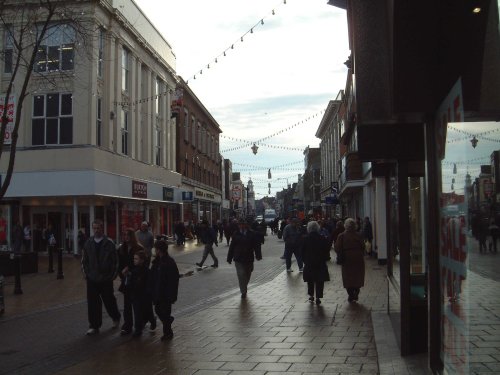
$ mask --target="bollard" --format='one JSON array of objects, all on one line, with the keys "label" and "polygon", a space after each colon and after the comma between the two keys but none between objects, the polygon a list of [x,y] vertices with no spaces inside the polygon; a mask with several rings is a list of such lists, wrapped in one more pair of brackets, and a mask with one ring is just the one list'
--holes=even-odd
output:
[{"label": "bollard", "polygon": [[64,279],[63,268],[62,261],[63,263],[63,256],[62,258],[63,253],[63,249],[61,248],[62,249],[58,249],[58,268],[57,279]]},{"label": "bollard", "polygon": [[21,256],[20,254],[16,254],[14,255],[15,275],[15,281],[14,294],[23,294],[23,292],[21,286]]},{"label": "bollard", "polygon": [[49,246],[48,249],[49,264],[48,267],[48,273],[52,273],[54,272],[53,265],[53,246]]}]

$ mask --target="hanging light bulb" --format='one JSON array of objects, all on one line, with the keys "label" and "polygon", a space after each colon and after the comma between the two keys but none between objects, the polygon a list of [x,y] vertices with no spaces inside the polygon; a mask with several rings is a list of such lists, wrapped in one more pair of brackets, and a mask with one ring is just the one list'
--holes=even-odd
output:
[{"label": "hanging light bulb", "polygon": [[241,42],[243,42],[243,36],[240,38]]},{"label": "hanging light bulb", "polygon": [[223,56],[226,56],[226,51],[224,51]]},{"label": "hanging light bulb", "polygon": [[255,154],[253,155],[257,154],[258,148],[258,146],[254,143],[252,147],[251,146],[252,152]]},{"label": "hanging light bulb", "polygon": [[231,49],[234,49],[234,44],[232,44],[231,47]]},{"label": "hanging light bulb", "polygon": [[478,139],[474,136],[473,135],[473,139],[470,140],[471,143],[473,148],[476,148],[478,141]]},{"label": "hanging light bulb", "polygon": [[261,19],[261,25],[264,25],[264,21],[265,20]]},{"label": "hanging light bulb", "polygon": [[272,15],[275,15],[275,10],[273,8],[272,13]]},{"label": "hanging light bulb", "polygon": [[250,33],[253,34],[253,28],[251,28]]},{"label": "hanging light bulb", "polygon": [[457,174],[457,168],[456,163],[454,163],[453,170],[453,174]]}]

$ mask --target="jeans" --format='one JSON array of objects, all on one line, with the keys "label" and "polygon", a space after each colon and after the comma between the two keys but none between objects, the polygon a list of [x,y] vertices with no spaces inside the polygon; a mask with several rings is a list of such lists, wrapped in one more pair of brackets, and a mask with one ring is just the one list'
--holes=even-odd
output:
[{"label": "jeans", "polygon": [[247,293],[247,287],[249,283],[251,275],[253,271],[253,262],[239,262],[235,261],[235,266],[237,274],[239,285],[240,291],[243,295]]},{"label": "jeans", "polygon": [[303,264],[301,250],[298,248],[293,248],[285,247],[285,256],[286,268],[289,269],[291,268],[292,256],[294,253],[299,269],[303,269]]}]

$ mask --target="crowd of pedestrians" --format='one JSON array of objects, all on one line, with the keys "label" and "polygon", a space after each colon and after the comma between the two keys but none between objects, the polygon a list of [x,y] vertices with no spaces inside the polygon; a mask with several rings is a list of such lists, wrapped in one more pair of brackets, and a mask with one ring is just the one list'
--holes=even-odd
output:
[{"label": "crowd of pedestrians", "polygon": [[[133,332],[134,337],[140,336],[147,322],[151,331],[156,330],[156,318],[153,312],[153,304],[156,313],[163,325],[163,332],[162,341],[171,339],[174,335],[171,326],[174,319],[171,315],[171,305],[177,300],[179,273],[176,263],[168,254],[168,243],[162,239],[154,241],[154,237],[149,230],[147,222],[142,222],[140,230],[136,232],[132,229],[126,229],[124,241],[117,250],[113,241],[104,234],[102,221],[98,219],[92,223],[93,235],[85,242],[82,252],[82,268],[87,284],[87,297],[89,328],[86,335],[97,335],[102,324],[102,304],[114,323],[112,328],[118,328],[122,317],[119,311],[114,292],[113,281],[119,276],[121,282],[119,290],[124,296],[122,335],[127,335]],[[153,247],[155,251],[155,258],[151,264]]]},{"label": "crowd of pedestrians", "polygon": [[[102,304],[112,320],[114,328],[118,328],[122,319],[113,290],[113,282],[118,276],[120,281],[119,291],[123,294],[123,322],[120,335],[140,336],[148,323],[151,332],[157,328],[157,315],[163,326],[162,341],[173,338],[172,321],[172,305],[177,299],[179,280],[179,272],[174,259],[168,255],[168,242],[164,239],[155,239],[146,221],[142,222],[140,230],[127,229],[124,234],[124,241],[117,249],[113,241],[104,234],[102,220],[95,220],[92,225],[93,235],[85,241],[82,251],[82,269],[87,282],[87,295],[89,328],[86,335],[97,335],[102,324]],[[305,283],[310,302],[320,305],[324,290],[324,283],[330,280],[327,264],[333,247],[336,254],[336,262],[342,266],[343,287],[347,290],[349,303],[359,300],[360,288],[364,286],[364,256],[371,254],[373,236],[371,222],[368,217],[362,221],[349,218],[342,220],[301,220],[296,217],[273,222],[271,232],[284,240],[284,258],[287,272],[293,272],[291,267],[293,255]],[[204,246],[202,258],[196,265],[201,268],[209,255],[213,260],[212,267],[216,268],[220,265],[213,249],[225,238],[228,246],[227,263],[234,262],[241,298],[246,298],[255,260],[260,261],[262,257],[261,247],[267,234],[266,225],[245,219],[219,221],[212,226],[205,219],[195,226],[178,222],[174,227],[177,245],[182,246],[188,238],[195,239]]]}]

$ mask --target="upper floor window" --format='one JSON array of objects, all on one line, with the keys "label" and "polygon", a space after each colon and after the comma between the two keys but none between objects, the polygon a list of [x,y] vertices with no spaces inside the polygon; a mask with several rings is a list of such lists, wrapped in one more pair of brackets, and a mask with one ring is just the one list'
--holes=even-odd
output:
[{"label": "upper floor window", "polygon": [[121,153],[125,155],[128,155],[128,140],[129,124],[128,111],[122,109],[121,124]]},{"label": "upper floor window", "polygon": [[161,128],[159,123],[157,123],[154,130],[154,156],[155,164],[158,166],[162,165],[161,164]]},{"label": "upper floor window", "polygon": [[103,75],[103,65],[105,41],[105,30],[101,28],[100,30],[99,28],[98,43],[98,60],[97,69],[98,77],[102,77]]},{"label": "upper floor window", "polygon": [[199,150],[202,151],[202,130],[200,122],[198,122],[197,128],[198,138],[197,145]]},{"label": "upper floor window", "polygon": [[192,134],[191,139],[191,143],[193,147],[196,147],[196,120],[195,116],[192,116],[191,119],[191,128]]},{"label": "upper floor window", "polygon": [[160,98],[161,82],[158,78],[155,83],[155,114],[158,116],[160,113]]},{"label": "upper floor window", "polygon": [[68,93],[51,93],[42,95],[34,95],[33,100],[32,133],[32,145],[54,145],[73,144],[72,133],[73,122],[72,103],[72,94]]},{"label": "upper floor window", "polygon": [[189,140],[189,113],[187,109],[185,107],[184,112],[184,139],[187,143]]},{"label": "upper floor window", "polygon": [[14,46],[12,32],[9,28],[6,28],[5,33],[4,39],[5,43],[4,48],[4,73],[12,73],[13,67],[13,56]]},{"label": "upper floor window", "polygon": [[129,75],[130,71],[130,51],[123,47],[122,52],[121,64],[122,74],[122,90],[124,91],[128,91],[129,89],[130,79]]},{"label": "upper floor window", "polygon": [[51,26],[47,29],[44,37],[38,49],[35,62],[34,69],[37,72],[66,71],[74,69],[74,48],[76,36],[75,29],[67,24]]},{"label": "upper floor window", "polygon": [[97,146],[101,146],[102,140],[102,100],[99,96],[97,99],[96,122],[96,142]]}]

